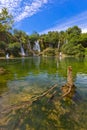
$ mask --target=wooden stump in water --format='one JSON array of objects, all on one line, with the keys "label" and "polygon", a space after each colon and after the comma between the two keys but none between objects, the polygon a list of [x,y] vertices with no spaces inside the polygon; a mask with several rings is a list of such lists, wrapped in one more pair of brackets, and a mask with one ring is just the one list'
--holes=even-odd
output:
[{"label": "wooden stump in water", "polygon": [[70,65],[67,70],[67,85],[69,86],[73,86],[73,80],[72,71],[72,67]]},{"label": "wooden stump in water", "polygon": [[62,86],[62,97],[67,97],[72,98],[75,93],[75,88],[76,88],[73,82],[72,69],[72,67],[70,65],[67,70],[67,83],[66,84]]}]

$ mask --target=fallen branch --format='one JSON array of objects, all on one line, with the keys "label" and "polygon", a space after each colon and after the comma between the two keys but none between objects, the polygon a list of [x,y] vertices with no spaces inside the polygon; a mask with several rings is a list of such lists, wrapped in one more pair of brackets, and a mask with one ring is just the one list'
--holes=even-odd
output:
[{"label": "fallen branch", "polygon": [[61,98],[65,97],[71,92],[72,86],[69,86],[69,87],[68,91],[61,96]]},{"label": "fallen branch", "polygon": [[1,112],[0,113],[3,114],[7,113],[13,110],[16,110],[22,108],[26,106],[31,106],[33,102],[34,102],[40,99],[45,96],[58,86],[56,83],[55,85],[54,85],[50,88],[41,94],[41,95],[34,98],[32,98],[32,101],[28,100],[30,101],[25,101],[20,103],[20,104],[13,105],[7,108],[6,108]]}]

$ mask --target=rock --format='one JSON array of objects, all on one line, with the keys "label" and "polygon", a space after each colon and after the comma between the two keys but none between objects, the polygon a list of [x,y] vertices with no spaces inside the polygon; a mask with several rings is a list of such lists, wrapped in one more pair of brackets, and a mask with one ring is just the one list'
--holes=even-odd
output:
[{"label": "rock", "polygon": [[6,72],[6,70],[2,67],[0,67],[0,74],[5,74]]}]

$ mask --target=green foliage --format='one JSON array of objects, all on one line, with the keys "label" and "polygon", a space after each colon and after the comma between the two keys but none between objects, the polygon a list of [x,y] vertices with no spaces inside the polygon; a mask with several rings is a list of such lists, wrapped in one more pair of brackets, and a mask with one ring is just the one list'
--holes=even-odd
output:
[{"label": "green foliage", "polygon": [[52,31],[54,32],[48,32],[48,42],[52,44],[53,47],[57,47],[57,46],[59,39],[59,33],[56,31]]},{"label": "green foliage", "polygon": [[82,33],[79,39],[79,43],[81,43],[83,47],[87,47],[87,33]]},{"label": "green foliage", "polygon": [[57,48],[61,49],[62,45],[65,43],[66,37],[66,32],[62,31],[60,31],[59,34],[59,38],[58,45],[59,47]]},{"label": "green foliage", "polygon": [[87,48],[85,48],[85,54],[87,57]]},{"label": "green foliage", "polygon": [[29,37],[31,43],[33,43],[39,39],[39,34],[37,32],[33,32]]},{"label": "green foliage", "polygon": [[5,57],[5,52],[1,51],[0,52],[0,57]]},{"label": "green foliage", "polygon": [[43,55],[50,56],[54,56],[55,54],[55,49],[51,48],[47,48],[43,51]]},{"label": "green foliage", "polygon": [[15,28],[14,32],[14,36],[17,42],[20,42],[22,44],[26,44],[27,43],[28,37],[26,33],[20,30],[16,30]]},{"label": "green foliage", "polygon": [[[75,27],[69,28],[66,30],[66,37],[67,43],[77,45],[79,44],[79,39],[81,35],[81,29],[77,26],[73,26]],[[70,46],[72,46],[71,44]]]},{"label": "green foliage", "polygon": [[50,32],[52,31],[48,32],[48,34],[45,34],[41,35],[41,39],[43,39],[45,46],[45,47],[49,47],[49,45],[54,48],[56,48],[58,45],[59,37],[59,33],[56,31],[54,31]]},{"label": "green foliage", "polygon": [[[57,32],[59,31],[51,31],[46,34],[40,35],[35,31],[29,36],[24,32],[20,30],[16,30],[16,28],[13,33],[10,33],[9,31],[12,27],[13,22],[13,18],[11,14],[9,14],[8,10],[5,8],[4,7],[0,13],[0,49],[5,51],[8,48],[12,55],[17,56],[19,56],[20,48],[19,42],[21,45],[22,43],[24,48],[28,53],[29,51],[28,44],[30,41],[31,47],[32,50],[35,41],[39,40],[40,45],[41,49],[42,50],[44,55],[54,56],[55,55],[59,55],[59,52],[61,49],[62,48],[63,53],[70,55],[76,55],[80,56],[84,55],[84,48],[82,47],[87,47],[87,33],[85,34],[81,34],[81,29],[77,26],[72,27],[68,28],[65,32],[63,31]],[[67,40],[67,44],[65,44],[66,42]],[[57,48],[59,49],[56,49]]]},{"label": "green foliage", "polygon": [[3,50],[6,48],[6,43],[4,41],[0,41],[0,49]]},{"label": "green foliage", "polygon": [[81,34],[81,30],[78,26],[74,26],[74,27],[71,28],[71,27],[66,30],[67,36],[68,41],[69,40],[73,38],[74,37],[75,38],[79,38],[80,34]]},{"label": "green foliage", "polygon": [[10,29],[11,29],[13,21],[13,18],[11,14],[10,15],[7,9],[8,8],[3,8],[1,12],[0,13],[0,32],[7,31]]},{"label": "green foliage", "polygon": [[58,48],[54,49],[49,47],[50,48],[46,48],[42,53],[42,55],[49,56],[56,56],[54,55],[58,56],[59,55],[59,51]]},{"label": "green foliage", "polygon": [[59,49],[57,48],[55,48],[55,55],[58,56],[59,54]]},{"label": "green foliage", "polygon": [[11,53],[13,56],[19,56],[20,47],[20,43],[18,42],[14,42],[16,43],[10,43],[8,47],[8,51],[9,49]]},{"label": "green foliage", "polygon": [[81,44],[75,45],[71,43],[70,44],[68,43],[69,44],[65,44],[62,46],[62,50],[64,54],[78,56],[84,56],[85,54],[85,50],[83,46]]},{"label": "green foliage", "polygon": [[0,13],[0,49],[5,51],[7,47],[9,42],[12,41],[13,36],[12,35],[9,31],[12,27],[13,19],[12,15],[10,14],[9,13],[7,9],[8,8],[3,8]]}]

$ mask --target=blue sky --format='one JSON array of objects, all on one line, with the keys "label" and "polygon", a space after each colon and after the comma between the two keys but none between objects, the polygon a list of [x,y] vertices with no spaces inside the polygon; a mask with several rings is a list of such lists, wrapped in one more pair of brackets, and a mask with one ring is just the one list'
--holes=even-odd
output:
[{"label": "blue sky", "polygon": [[69,27],[71,27],[75,25],[78,25],[82,30],[82,32],[87,32],[87,0],[0,0],[0,12],[3,7],[7,7],[10,13],[14,16],[14,20],[15,20],[14,26],[16,29],[25,31],[28,34],[30,34],[34,32],[35,31],[41,34],[46,33],[49,31],[58,31],[65,30]]}]

